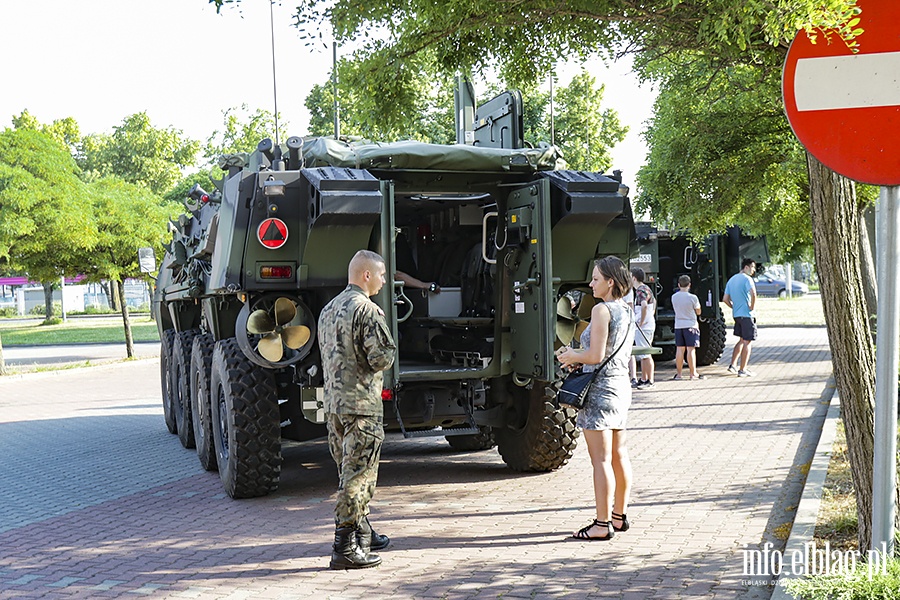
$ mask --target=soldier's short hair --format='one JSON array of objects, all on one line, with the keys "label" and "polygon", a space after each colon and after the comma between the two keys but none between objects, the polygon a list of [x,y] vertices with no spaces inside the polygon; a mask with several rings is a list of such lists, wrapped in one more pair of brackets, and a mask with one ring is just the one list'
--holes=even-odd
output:
[{"label": "soldier's short hair", "polygon": [[385,263],[384,259],[378,253],[367,250],[359,250],[352,258],[348,266],[348,277],[352,279],[355,274],[360,274],[367,270],[373,270],[377,265]]}]

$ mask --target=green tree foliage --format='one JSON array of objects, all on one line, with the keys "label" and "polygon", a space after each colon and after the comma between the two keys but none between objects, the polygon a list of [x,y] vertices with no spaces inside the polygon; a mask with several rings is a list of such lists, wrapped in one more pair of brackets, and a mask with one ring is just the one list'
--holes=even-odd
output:
[{"label": "green tree foliage", "polygon": [[159,197],[146,188],[112,177],[107,177],[91,182],[90,188],[94,217],[98,231],[97,244],[83,260],[84,267],[83,274],[96,281],[103,279],[117,280],[142,277],[138,260],[138,248],[150,246],[159,252],[162,240],[166,236],[169,219],[177,216],[177,210],[173,205],[161,202]]},{"label": "green tree foliage", "polygon": [[90,178],[114,176],[149,189],[156,194],[164,194],[181,178],[182,169],[194,165],[199,143],[184,137],[181,131],[170,128],[160,129],[153,127],[147,114],[142,112],[127,116],[120,125],[114,127],[112,134],[91,134],[82,139],[82,155],[78,157],[79,164]]},{"label": "green tree foliage", "polygon": [[[453,112],[453,78],[446,75],[431,75],[426,71],[407,66],[403,69],[401,79],[389,90],[375,90],[367,80],[367,73],[356,57],[341,59],[338,64],[338,89],[340,124],[340,134],[376,140],[411,139],[435,143],[453,143],[455,139],[455,126]],[[315,85],[306,99],[305,105],[310,114],[310,136],[334,136],[334,86],[330,80],[323,84]],[[383,107],[389,95],[409,110],[384,111]]]},{"label": "green tree foliage", "polygon": [[96,244],[97,230],[92,218],[86,185],[80,180],[78,166],[66,147],[48,135],[32,129],[7,129],[0,133],[0,262],[28,274],[32,279],[42,282],[55,282],[63,275],[74,275],[78,273],[80,256]]},{"label": "green tree foliage", "polygon": [[617,113],[610,109],[602,109],[602,102],[606,86],[597,87],[595,78],[586,72],[580,72],[567,86],[560,88],[558,96],[555,100],[555,143],[562,149],[564,157],[570,168],[591,171],[606,171],[612,164],[611,148],[625,138],[629,127],[621,125]]},{"label": "green tree foliage", "polygon": [[[90,193],[95,221],[98,231],[97,243],[92,250],[81,258],[82,272],[91,281],[107,280],[118,288],[120,298],[124,298],[124,279],[142,277],[138,257],[138,248],[151,247],[161,256],[161,242],[167,231],[168,220],[178,212],[176,207],[164,202],[147,188],[126,182],[116,177],[106,177],[90,183]],[[128,313],[123,302],[121,307],[125,331],[127,356],[133,357],[133,341]]]},{"label": "green tree foliage", "polygon": [[[203,148],[203,156],[211,165],[215,165],[219,155],[244,152],[249,153],[255,150],[259,142],[266,138],[275,139],[275,114],[262,109],[250,110],[247,104],[223,111],[223,126],[221,130],[216,130],[211,134]],[[285,133],[290,125],[283,121],[279,114],[278,125],[278,139],[282,144],[286,138]]]},{"label": "green tree foliage", "polygon": [[[554,139],[570,167],[575,169],[603,171],[611,165],[610,149],[624,138],[628,128],[621,125],[616,112],[602,107],[604,86],[597,86],[595,78],[583,71],[568,84],[557,91],[554,108],[555,132]],[[433,85],[423,76],[419,84],[419,108],[404,114],[403,121],[390,125],[379,119],[375,106],[348,84],[339,84],[341,127],[341,136],[354,136],[377,140],[411,139],[440,144],[454,143],[456,138],[453,100],[455,77],[444,77],[438,85]],[[523,92],[525,141],[533,145],[551,140],[550,93],[530,84]],[[334,133],[333,86],[329,83],[315,86],[305,100],[311,115],[310,135],[330,136]],[[498,84],[490,84],[479,100],[485,102],[503,91]]]},{"label": "green tree foliage", "polygon": [[[304,0],[298,4],[297,24],[310,44],[319,42],[321,30],[332,31],[338,41],[352,40],[361,47],[355,58],[364,58],[361,93],[370,96],[382,118],[391,123],[417,106],[409,84],[423,71],[452,73],[456,71],[482,73],[499,66],[501,78],[515,85],[537,81],[551,71],[553,62],[611,52],[627,43],[638,49],[663,48],[695,49],[710,48],[723,58],[745,60],[758,50],[789,41],[798,29],[837,26],[846,22],[853,9],[854,0],[648,0],[634,3],[617,0],[522,0],[515,2],[473,2],[466,0],[408,0],[360,2],[353,0]],[[239,1],[208,0],[219,7]]]},{"label": "green tree foliage", "polygon": [[777,64],[720,66],[708,56],[696,53],[682,53],[678,61],[667,60],[653,116],[644,135],[650,149],[646,164],[637,175],[641,194],[637,203],[637,212],[649,209],[655,221],[698,232],[724,231],[727,226],[738,223],[751,234],[767,234],[771,252],[793,260],[811,249],[812,239],[809,211],[805,152],[793,134],[784,116],[780,95],[780,71]]},{"label": "green tree foliage", "polygon": [[68,147],[73,155],[77,156],[80,151],[80,145],[81,139],[80,128],[77,122],[74,118],[70,117],[55,120],[50,124],[42,124],[32,115],[25,109],[20,115],[12,117],[13,129],[27,129],[41,132],[48,135]]}]

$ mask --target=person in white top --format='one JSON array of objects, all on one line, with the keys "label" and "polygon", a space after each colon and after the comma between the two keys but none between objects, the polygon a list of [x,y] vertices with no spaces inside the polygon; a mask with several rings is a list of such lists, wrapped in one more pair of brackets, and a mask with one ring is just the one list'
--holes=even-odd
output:
[{"label": "person in white top", "polygon": [[678,279],[678,291],[670,298],[675,315],[674,325],[676,345],[676,374],[673,379],[682,380],[682,369],[684,360],[687,361],[690,379],[704,379],[696,370],[696,349],[700,343],[700,332],[697,318],[701,311],[701,306],[698,297],[690,292],[691,280],[688,275],[681,275]]},{"label": "person in white top", "polygon": [[634,299],[635,335],[634,344],[637,349],[634,357],[641,362],[641,378],[636,386],[637,390],[653,387],[655,365],[650,353],[642,353],[640,349],[651,349],[655,330],[655,300],[651,289],[644,283],[645,273],[641,268],[635,267],[631,269]]},{"label": "person in white top", "polygon": [[[632,353],[629,357],[629,376],[632,388],[636,388],[638,381],[636,374],[636,362]],[[630,288],[627,294],[622,299],[632,312],[634,311],[634,292],[633,288]]]}]

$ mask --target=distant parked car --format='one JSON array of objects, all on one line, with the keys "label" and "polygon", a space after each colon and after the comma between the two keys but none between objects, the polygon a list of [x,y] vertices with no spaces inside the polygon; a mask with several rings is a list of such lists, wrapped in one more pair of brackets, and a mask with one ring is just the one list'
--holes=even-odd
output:
[{"label": "distant parked car", "polygon": [[[755,277],[755,283],[758,296],[776,296],[783,299],[786,295],[786,282],[784,279],[776,278],[767,274],[762,274]],[[807,284],[796,281],[792,281],[792,295],[806,295],[809,291]]]}]

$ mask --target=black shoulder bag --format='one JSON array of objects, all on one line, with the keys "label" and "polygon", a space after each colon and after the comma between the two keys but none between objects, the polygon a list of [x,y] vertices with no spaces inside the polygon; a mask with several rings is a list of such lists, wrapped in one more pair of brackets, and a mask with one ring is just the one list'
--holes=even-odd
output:
[{"label": "black shoulder bag", "polygon": [[[557,394],[557,400],[559,404],[579,409],[583,408],[587,396],[590,388],[597,376],[612,358],[616,356],[630,336],[626,334],[616,350],[606,357],[600,365],[591,372],[585,372],[580,368],[569,373],[564,380]],[[629,329],[631,322],[629,321]]]}]

